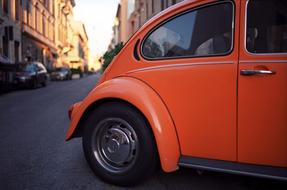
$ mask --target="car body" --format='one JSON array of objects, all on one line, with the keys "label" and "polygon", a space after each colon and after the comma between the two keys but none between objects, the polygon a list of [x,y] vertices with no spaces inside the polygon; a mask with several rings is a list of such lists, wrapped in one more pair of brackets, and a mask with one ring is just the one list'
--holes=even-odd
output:
[{"label": "car body", "polygon": [[[65,139],[82,136],[86,158],[94,172],[104,180],[119,185],[128,185],[139,179],[132,177],[142,172],[138,166],[127,166],[137,168],[137,173],[130,169],[123,169],[124,163],[118,164],[117,159],[110,155],[127,156],[129,164],[130,154],[116,151],[129,144],[129,151],[136,151],[132,147],[139,146],[139,152],[145,149],[143,144],[153,140],[162,169],[167,172],[175,171],[180,166],[273,178],[285,180],[287,179],[287,74],[287,43],[286,2],[280,1],[238,0],[234,1],[188,0],[169,8],[151,19],[129,40],[104,73],[97,85],[84,100],[73,105],[69,111],[71,122]],[[147,122],[144,126],[150,128],[151,132],[136,133],[137,127],[127,123],[135,123],[128,114],[130,109],[141,114]],[[147,138],[146,142],[135,140],[129,135],[134,133]],[[153,162],[155,155],[150,155],[152,151],[145,151],[146,158]],[[118,117],[128,122],[118,122]],[[116,110],[120,103],[122,110]],[[151,167],[143,163],[145,168]],[[139,142],[135,146],[134,141]]]},{"label": "car body", "polygon": [[71,80],[72,78],[72,73],[70,69],[66,67],[58,67],[60,68],[56,68],[55,71],[54,71],[50,74],[51,80]]},{"label": "car body", "polygon": [[14,83],[19,86],[23,86],[32,88],[36,88],[41,85],[42,86],[46,86],[47,84],[48,79],[48,75],[47,71],[45,67],[42,63],[38,62],[31,62],[29,63],[20,63],[19,65],[19,69],[15,74],[14,79]]}]

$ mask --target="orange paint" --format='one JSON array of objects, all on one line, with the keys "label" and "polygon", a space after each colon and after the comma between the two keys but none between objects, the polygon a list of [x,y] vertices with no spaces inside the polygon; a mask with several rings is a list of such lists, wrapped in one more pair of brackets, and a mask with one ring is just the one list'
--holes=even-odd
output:
[{"label": "orange paint", "polygon": [[[166,171],[172,171],[177,169],[178,159],[181,155],[220,160],[271,166],[287,167],[287,61],[287,53],[266,55],[252,54],[248,53],[245,48],[245,29],[246,1],[234,1],[234,18],[233,47],[231,52],[226,55],[218,56],[153,60],[146,60],[140,53],[141,46],[139,45],[136,50],[141,60],[136,60],[133,55],[136,42],[140,39],[140,45],[148,33],[156,26],[172,16],[197,7],[208,4],[215,1],[191,1],[187,0],[164,11],[150,20],[131,38],[106,71],[99,84],[83,101],[72,108],[71,113],[71,122],[66,139],[70,139],[86,109],[94,102],[107,98],[117,98],[128,102],[138,108],[148,120],[152,128],[156,141],[162,167]],[[240,70],[273,70],[277,73],[273,75],[262,75],[246,76],[240,75]]]}]

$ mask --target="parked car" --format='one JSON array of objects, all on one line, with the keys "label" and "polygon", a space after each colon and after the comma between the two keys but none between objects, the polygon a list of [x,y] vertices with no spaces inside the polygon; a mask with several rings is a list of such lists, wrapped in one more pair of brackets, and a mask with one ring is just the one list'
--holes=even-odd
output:
[{"label": "parked car", "polygon": [[51,80],[71,80],[72,78],[72,73],[70,69],[66,67],[58,67],[60,68],[56,68],[56,70],[52,72],[50,76],[51,78]]},{"label": "parked car", "polygon": [[32,88],[36,88],[40,85],[42,86],[46,86],[47,85],[48,77],[47,71],[45,67],[42,63],[38,62],[30,62],[32,63],[23,64],[19,66],[19,70],[16,73],[14,79],[14,83],[19,86],[24,86]]},{"label": "parked car", "polygon": [[104,73],[93,91],[82,101],[72,105],[69,111],[71,122],[66,137],[66,141],[76,137],[82,137],[85,156],[94,173],[107,182],[119,185],[133,185],[153,173],[159,160],[162,169],[166,172],[172,172],[181,167],[188,167],[205,170],[210,170],[287,180],[287,74],[287,2],[283,0],[272,1],[266,0],[242,0],[234,1],[186,0],[164,11],[147,22],[127,43]]}]

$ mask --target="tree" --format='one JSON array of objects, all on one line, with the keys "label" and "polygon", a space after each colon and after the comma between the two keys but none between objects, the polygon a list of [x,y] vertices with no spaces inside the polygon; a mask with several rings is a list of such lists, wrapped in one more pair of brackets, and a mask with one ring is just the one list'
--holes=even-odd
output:
[{"label": "tree", "polygon": [[114,57],[118,54],[123,47],[123,43],[122,42],[118,44],[115,47],[109,51],[105,52],[105,54],[103,56],[104,62],[102,66],[102,72],[106,71],[105,70],[109,65],[112,61]]}]

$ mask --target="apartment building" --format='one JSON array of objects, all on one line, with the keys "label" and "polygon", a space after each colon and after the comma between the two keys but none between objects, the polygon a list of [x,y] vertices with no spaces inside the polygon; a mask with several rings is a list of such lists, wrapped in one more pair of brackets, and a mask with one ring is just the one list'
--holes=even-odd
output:
[{"label": "apartment building", "polygon": [[68,52],[66,60],[66,64],[71,68],[79,68],[83,71],[88,69],[89,57],[88,36],[86,32],[85,26],[82,22],[78,21],[74,21],[71,23],[73,32],[73,37],[71,38],[72,46],[71,50]]},{"label": "apartment building", "polygon": [[52,69],[55,60],[57,56],[57,49],[55,45],[55,1],[51,0],[22,0],[22,46],[22,56],[25,61],[38,61],[43,63],[48,69]]},{"label": "apartment building", "polygon": [[179,2],[184,0],[120,0],[117,11],[113,28],[113,37],[110,44],[109,48],[113,48],[116,44],[121,42],[126,43],[129,38],[146,22],[155,15],[165,9]]},{"label": "apartment building", "polygon": [[8,58],[12,61],[14,62],[18,62],[22,60],[21,53],[21,45],[22,47],[21,38],[21,7],[22,5],[20,0],[0,0],[0,5],[1,3],[0,10],[0,54]]},{"label": "apartment building", "polygon": [[73,27],[72,25],[74,21],[73,14],[73,8],[75,5],[75,1],[73,0],[56,0],[55,12],[56,18],[55,33],[57,52],[58,56],[57,59],[55,63],[55,67],[64,66],[69,64],[68,57],[68,53],[72,50],[73,46],[73,41],[72,43],[73,35]]},{"label": "apartment building", "polygon": [[129,18],[129,23],[128,28],[129,26],[129,31],[128,35],[129,37],[133,34],[147,21],[155,15],[167,8],[173,5],[182,1],[184,0],[135,0],[135,6],[134,10]]},{"label": "apartment building", "polygon": [[131,6],[131,2],[134,2],[130,0],[120,0],[118,5],[115,19],[113,29],[113,37],[110,43],[109,48],[110,49],[114,48],[115,46],[116,45],[121,42],[125,43],[128,39],[129,36],[127,35],[128,33],[128,28],[129,22],[128,24],[129,11]]},{"label": "apartment building", "polygon": [[10,58],[14,62],[28,61],[28,60],[41,62],[49,69],[67,64],[66,61],[69,51],[72,51],[73,45],[73,37],[74,35],[72,26],[72,22],[74,22],[73,15],[73,8],[75,5],[75,0],[0,0],[1,7],[0,8],[0,54]]}]

